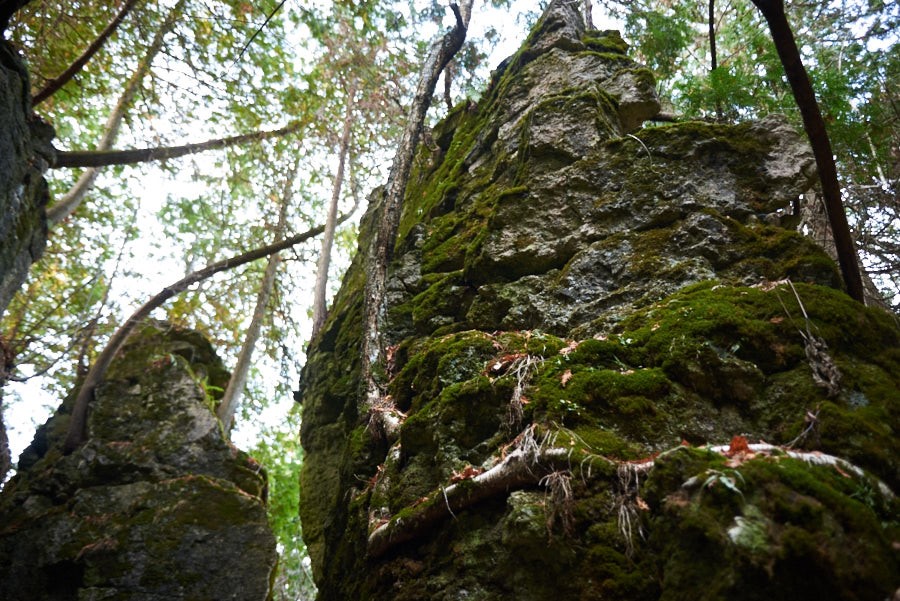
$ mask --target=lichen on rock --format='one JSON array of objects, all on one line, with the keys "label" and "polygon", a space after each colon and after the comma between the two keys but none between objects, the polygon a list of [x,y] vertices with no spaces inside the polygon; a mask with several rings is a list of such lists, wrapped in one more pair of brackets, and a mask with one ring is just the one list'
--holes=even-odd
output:
[{"label": "lichen on rock", "polygon": [[235,599],[265,601],[276,561],[275,542],[266,518],[266,474],[251,457],[226,442],[212,408],[229,377],[208,341],[198,332],[151,320],[134,332],[95,393],[88,421],[88,442],[68,456],[60,452],[74,392],[37,435],[20,460],[18,472],[0,496],[0,599],[132,599]]},{"label": "lichen on rock", "polygon": [[[396,443],[373,435],[357,408],[364,254],[357,255],[303,372],[301,516],[321,599],[722,599],[856,599],[889,597],[897,585],[898,491],[900,331],[888,315],[853,303],[841,290],[837,269],[821,248],[788,227],[792,201],[812,184],[814,160],[802,137],[778,117],[734,125],[689,122],[635,129],[659,110],[650,73],[628,59],[624,43],[616,32],[585,31],[573,3],[555,1],[518,52],[496,71],[480,100],[455,107],[420,148],[409,185],[387,288],[385,397],[404,417]],[[816,378],[817,361],[840,373],[839,390],[826,390]],[[378,214],[376,201],[363,222],[360,249]],[[738,450],[748,443],[769,442],[773,451]]]}]

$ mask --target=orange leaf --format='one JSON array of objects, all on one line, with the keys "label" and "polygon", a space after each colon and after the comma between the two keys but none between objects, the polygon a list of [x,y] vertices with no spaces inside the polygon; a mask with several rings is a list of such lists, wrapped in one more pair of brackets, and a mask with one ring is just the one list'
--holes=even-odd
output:
[{"label": "orange leaf", "polygon": [[840,468],[837,464],[833,464],[834,469],[841,475],[846,478],[851,478],[850,474]]},{"label": "orange leaf", "polygon": [[746,437],[737,435],[732,438],[729,449],[725,454],[726,456],[731,457],[737,454],[751,452]]}]

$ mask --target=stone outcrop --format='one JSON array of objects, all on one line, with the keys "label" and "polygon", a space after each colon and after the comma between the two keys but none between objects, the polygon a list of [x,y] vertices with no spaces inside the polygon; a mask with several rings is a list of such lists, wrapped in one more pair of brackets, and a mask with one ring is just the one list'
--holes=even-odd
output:
[{"label": "stone outcrop", "polygon": [[229,378],[209,343],[201,334],[153,321],[134,334],[96,392],[89,417],[87,443],[66,457],[60,451],[73,395],[40,431],[20,459],[18,472],[0,494],[0,599],[30,601],[111,599],[140,601],[180,599],[265,601],[276,561],[275,542],[266,522],[266,477],[257,462],[225,441],[212,408]]},{"label": "stone outcrop", "polygon": [[[301,479],[301,517],[321,600],[386,599],[884,599],[897,587],[898,508],[900,385],[900,331],[887,315],[852,302],[842,291],[834,264],[820,248],[786,226],[792,201],[812,184],[813,159],[802,138],[777,117],[737,125],[686,123],[636,129],[658,110],[652,75],[626,57],[626,46],[616,32],[586,31],[572,3],[555,1],[520,50],[498,69],[482,99],[453,109],[420,150],[409,186],[389,280],[384,411],[402,411],[399,439],[383,436],[361,408],[360,356],[365,255],[356,256],[321,334],[311,345],[301,384],[305,459]],[[360,248],[366,250],[378,209],[377,193],[361,230]]]},{"label": "stone outcrop", "polygon": [[0,313],[4,312],[13,295],[24,281],[30,265],[42,255],[46,242],[47,230],[45,208],[49,200],[49,193],[43,174],[56,158],[51,143],[54,133],[51,127],[32,114],[28,75],[23,62],[6,40],[0,38],[0,239],[3,243],[0,247]]}]

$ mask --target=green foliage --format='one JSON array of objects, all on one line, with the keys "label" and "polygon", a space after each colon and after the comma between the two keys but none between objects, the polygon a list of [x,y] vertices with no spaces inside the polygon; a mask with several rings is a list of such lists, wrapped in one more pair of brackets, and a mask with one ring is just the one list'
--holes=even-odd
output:
[{"label": "green foliage", "polygon": [[[787,2],[785,6],[828,127],[842,182],[844,202],[866,270],[895,310],[900,304],[900,250],[896,243],[900,221],[900,166],[895,155],[900,143],[900,91],[896,83],[900,74],[900,14],[896,4],[873,1],[848,3]],[[786,113],[798,128],[803,126],[766,25],[750,0],[716,0],[715,5],[715,38],[717,49],[717,68],[711,71],[708,4],[674,0],[661,3],[642,0],[627,3],[608,0],[602,3],[610,12],[622,19],[635,56],[655,71],[663,100],[684,117],[735,121],[761,117],[770,113]],[[821,236],[821,226],[807,223],[807,233]]]},{"label": "green foliage", "polygon": [[300,416],[299,408],[294,408],[287,415],[284,421],[275,427],[263,429],[260,441],[250,452],[264,467],[268,476],[268,520],[278,543],[280,559],[275,580],[274,600],[281,601],[314,598],[315,592],[306,551],[302,541],[298,507],[300,482],[299,473],[303,454],[298,435]]}]

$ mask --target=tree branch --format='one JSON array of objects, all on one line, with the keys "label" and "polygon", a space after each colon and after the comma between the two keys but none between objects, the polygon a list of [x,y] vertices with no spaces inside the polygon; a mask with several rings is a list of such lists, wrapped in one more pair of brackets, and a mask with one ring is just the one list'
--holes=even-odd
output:
[{"label": "tree branch", "polygon": [[[108,117],[101,140],[98,145],[98,150],[103,151],[108,150],[116,138],[127,109],[137,93],[143,80],[150,70],[153,60],[162,48],[165,36],[173,29],[186,1],[180,0],[171,10],[155,35],[145,54],[127,83],[115,106]],[[53,227],[68,217],[78,208],[100,173],[99,168],[88,168],[79,178],[73,187],[57,202],[46,210],[48,227]]]},{"label": "tree branch", "polygon": [[369,557],[377,558],[396,545],[413,539],[431,529],[433,525],[450,515],[495,495],[530,484],[536,484],[546,475],[554,471],[571,467],[570,450],[559,448],[550,448],[533,454],[520,448],[507,455],[505,459],[492,468],[480,474],[433,492],[422,502],[379,526],[369,535],[367,549]]},{"label": "tree branch", "polygon": [[113,165],[122,165],[165,160],[217,149],[289,135],[301,129],[305,123],[298,121],[277,130],[262,131],[209,140],[202,142],[176,146],[121,150],[89,151],[57,151],[57,158],[52,168],[102,167]]},{"label": "tree branch", "polygon": [[305,232],[275,243],[212,264],[187,276],[165,288],[134,312],[113,335],[94,363],[81,386],[75,401],[63,449],[64,453],[69,454],[86,440],[86,429],[87,413],[95,388],[103,379],[114,357],[124,344],[136,326],[152,312],[166,301],[195,283],[205,280],[217,273],[240,266],[288,248],[322,233],[324,226],[320,225]]},{"label": "tree branch", "polygon": [[137,2],[137,0],[126,0],[121,9],[99,35],[88,47],[62,74],[47,82],[43,89],[34,95],[32,101],[32,106],[36,106],[51,96],[59,90],[79,72],[104,44],[121,23]]}]

